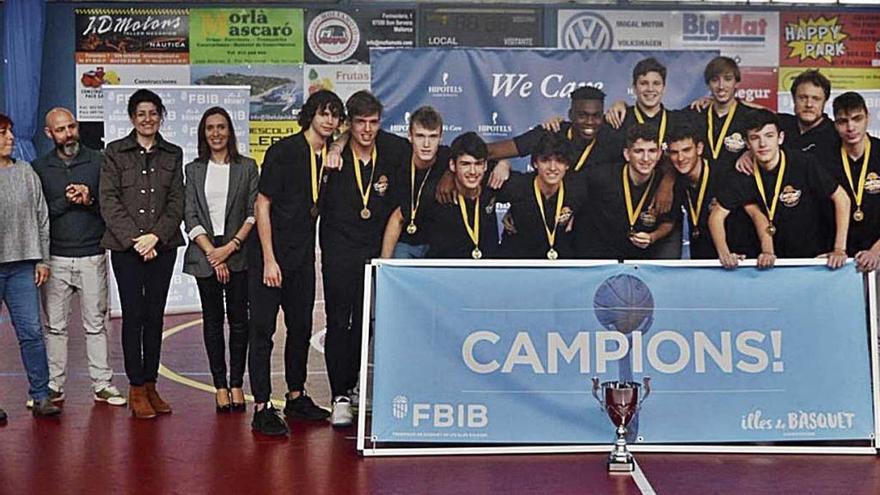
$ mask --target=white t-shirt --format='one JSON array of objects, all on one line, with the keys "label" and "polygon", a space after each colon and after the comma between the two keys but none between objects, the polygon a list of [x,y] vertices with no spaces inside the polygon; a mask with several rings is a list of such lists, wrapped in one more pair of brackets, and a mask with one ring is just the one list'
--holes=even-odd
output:
[{"label": "white t-shirt", "polygon": [[230,165],[226,164],[219,164],[209,160],[206,176],[205,185],[205,194],[214,235],[219,236],[224,235],[225,229],[225,216],[229,183]]}]

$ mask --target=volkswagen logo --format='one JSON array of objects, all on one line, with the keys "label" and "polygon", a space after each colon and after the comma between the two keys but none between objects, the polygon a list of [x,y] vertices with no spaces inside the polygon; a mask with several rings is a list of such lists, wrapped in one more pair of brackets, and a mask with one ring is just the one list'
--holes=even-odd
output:
[{"label": "volkswagen logo", "polygon": [[562,48],[584,50],[604,50],[611,49],[613,45],[613,32],[611,26],[605,18],[595,13],[585,12],[571,17],[565,24],[562,30],[561,39]]}]

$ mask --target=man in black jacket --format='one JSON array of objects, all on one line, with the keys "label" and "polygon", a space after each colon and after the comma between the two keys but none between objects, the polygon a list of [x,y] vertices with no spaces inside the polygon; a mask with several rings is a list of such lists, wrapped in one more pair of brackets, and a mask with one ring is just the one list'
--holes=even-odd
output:
[{"label": "man in black jacket", "polygon": [[108,363],[107,330],[105,324],[108,308],[107,261],[105,250],[99,245],[106,228],[98,207],[98,186],[103,155],[80,144],[78,124],[70,110],[58,107],[49,111],[46,116],[45,134],[54,141],[54,148],[34,162],[33,167],[40,177],[50,216],[50,268],[52,275],[42,287],[43,303],[47,321],[45,335],[50,375],[50,399],[56,402],[63,401],[67,364],[68,317],[73,294],[78,292],[94,401],[119,406],[126,405],[126,399],[111,383],[112,371]]}]

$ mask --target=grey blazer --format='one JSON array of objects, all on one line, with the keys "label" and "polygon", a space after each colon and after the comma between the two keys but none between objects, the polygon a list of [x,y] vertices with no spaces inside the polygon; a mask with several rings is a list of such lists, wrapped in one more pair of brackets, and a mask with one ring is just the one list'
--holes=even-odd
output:
[{"label": "grey blazer", "polygon": [[[258,188],[259,174],[255,161],[247,157],[241,157],[229,165],[230,169],[223,242],[228,243],[249,217],[253,217]],[[208,162],[197,159],[185,165],[185,204],[184,219],[186,232],[189,235],[200,226],[213,242],[214,232],[205,195],[205,184]],[[184,272],[197,277],[210,277],[214,275],[214,271],[207,259],[206,253],[191,239],[184,255]],[[239,251],[232,254],[226,262],[230,271],[237,272],[247,270],[246,241]]]}]

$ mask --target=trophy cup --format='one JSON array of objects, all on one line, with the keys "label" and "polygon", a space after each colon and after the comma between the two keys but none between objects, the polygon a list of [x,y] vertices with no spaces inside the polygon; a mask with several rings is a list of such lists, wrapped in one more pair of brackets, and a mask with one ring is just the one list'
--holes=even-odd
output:
[{"label": "trophy cup", "polygon": [[[609,472],[632,472],[635,468],[632,454],[628,451],[625,437],[628,425],[650,393],[650,377],[644,377],[644,384],[631,381],[616,381],[600,382],[598,377],[592,377],[593,384],[592,391],[593,395],[600,404],[616,427],[617,439],[611,452],[607,462]],[[645,391],[644,396],[639,400],[640,389],[644,386]],[[603,396],[598,395],[601,387]]]}]

